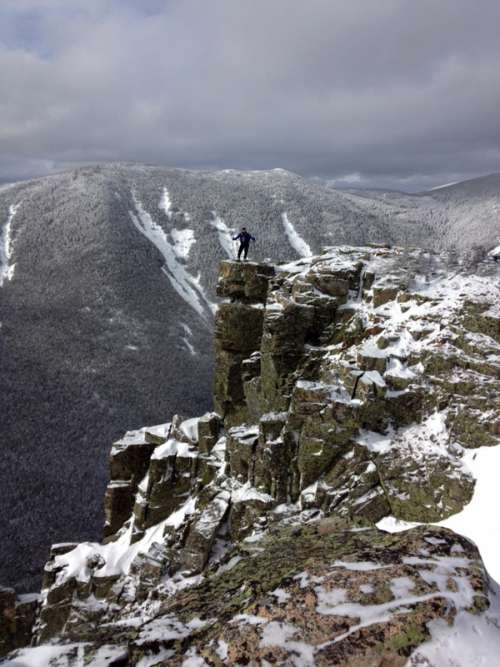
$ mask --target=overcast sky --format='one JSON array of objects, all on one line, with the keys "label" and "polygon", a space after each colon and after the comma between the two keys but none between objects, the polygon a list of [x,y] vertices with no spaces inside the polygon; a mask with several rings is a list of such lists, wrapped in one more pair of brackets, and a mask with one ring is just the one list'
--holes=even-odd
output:
[{"label": "overcast sky", "polygon": [[0,0],[0,180],[11,180],[49,173],[82,163],[122,160],[205,168],[286,168],[305,175],[332,178],[340,185],[391,187],[414,190],[500,170],[500,0]]}]

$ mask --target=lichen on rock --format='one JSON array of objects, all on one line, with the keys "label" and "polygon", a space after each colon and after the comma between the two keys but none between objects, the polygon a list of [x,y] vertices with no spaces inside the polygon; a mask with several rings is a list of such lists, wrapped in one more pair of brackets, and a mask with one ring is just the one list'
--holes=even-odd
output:
[{"label": "lichen on rock", "polygon": [[[489,606],[487,576],[476,548],[464,538],[445,529],[423,526],[392,536],[373,525],[388,514],[402,521],[437,522],[461,511],[473,497],[475,480],[463,462],[465,448],[499,445],[500,348],[497,336],[498,315],[488,275],[468,276],[466,287],[458,274],[450,276],[445,259],[418,249],[329,247],[322,255],[282,266],[224,261],[217,292],[224,299],[215,318],[214,412],[189,420],[176,415],[166,424],[128,434],[111,449],[104,543],[54,548],[45,569],[44,592],[33,641],[86,642],[86,655],[110,645],[124,649],[129,665],[180,665],[188,658],[199,664],[403,665],[416,647],[430,637],[429,623],[438,618],[451,625],[458,613],[480,614]],[[15,627],[0,619],[0,644],[4,652],[15,648]],[[13,602],[6,593],[4,607],[11,610]]]}]

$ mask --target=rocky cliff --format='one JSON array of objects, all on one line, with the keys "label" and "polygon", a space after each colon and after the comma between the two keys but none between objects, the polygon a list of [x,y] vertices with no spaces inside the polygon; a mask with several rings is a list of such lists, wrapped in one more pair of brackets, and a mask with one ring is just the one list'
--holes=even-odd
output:
[{"label": "rocky cliff", "polygon": [[[213,312],[219,261],[234,257],[233,235],[241,225],[248,225],[258,242],[252,246],[252,258],[276,264],[316,253],[326,244],[364,245],[370,242],[448,249],[471,255],[499,245],[500,175],[481,178],[419,195],[389,192],[341,191],[281,169],[266,171],[196,171],[132,164],[109,164],[84,167],[39,179],[0,187],[0,439],[3,453],[0,475],[0,581],[25,592],[40,588],[45,553],[53,542],[98,540],[103,521],[102,496],[106,488],[108,447],[123,431],[163,421],[176,413],[196,415],[211,409]],[[167,392],[164,379],[174,377]]]},{"label": "rocky cliff", "polygon": [[[217,289],[223,300],[216,314],[214,400],[215,412],[188,419],[175,415],[169,423],[128,433],[112,447],[103,543],[54,545],[47,563],[41,599],[18,600],[12,591],[0,591],[0,651],[18,650],[7,657],[6,665],[136,665],[339,665],[362,667],[446,664],[439,648],[452,642],[465,654],[458,638],[481,633],[496,656],[500,650],[499,609],[482,555],[491,574],[497,554],[482,552],[465,536],[437,524],[462,515],[478,504],[480,481],[470,461],[482,460],[483,452],[500,452],[500,321],[497,262],[489,258],[472,269],[423,250],[370,246],[330,248],[320,255],[286,265],[222,262]],[[388,533],[395,526],[408,530]]]}]

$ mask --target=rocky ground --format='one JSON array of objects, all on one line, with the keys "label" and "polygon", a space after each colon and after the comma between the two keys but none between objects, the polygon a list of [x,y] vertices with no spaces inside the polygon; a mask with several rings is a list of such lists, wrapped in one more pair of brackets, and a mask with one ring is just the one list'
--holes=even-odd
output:
[{"label": "rocky ground", "polygon": [[[452,666],[490,665],[500,650],[500,607],[492,574],[497,576],[498,546],[491,547],[491,536],[497,529],[493,514],[476,515],[475,545],[465,530],[432,525],[462,516],[484,500],[484,483],[473,462],[500,450],[500,318],[497,262],[491,257],[472,267],[423,250],[368,246],[329,248],[321,255],[278,266],[223,261],[217,290],[223,300],[216,314],[214,412],[128,433],[112,447],[103,543],[61,544],[52,546],[41,595],[19,600],[12,590],[0,590],[0,651],[7,655],[4,665],[103,666],[341,665],[355,667]],[[489,503],[500,500],[495,486]]]}]

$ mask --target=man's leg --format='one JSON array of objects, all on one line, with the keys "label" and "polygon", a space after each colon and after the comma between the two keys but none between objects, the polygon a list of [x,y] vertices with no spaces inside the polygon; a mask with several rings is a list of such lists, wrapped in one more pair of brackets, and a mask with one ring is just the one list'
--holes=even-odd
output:
[{"label": "man's leg", "polygon": [[242,251],[243,251],[244,246],[242,245],[244,244],[240,244],[238,251],[238,256],[237,254],[238,260],[240,260]]},{"label": "man's leg", "polygon": [[246,244],[244,247],[244,260],[248,259],[247,258],[249,248],[249,244]]}]

